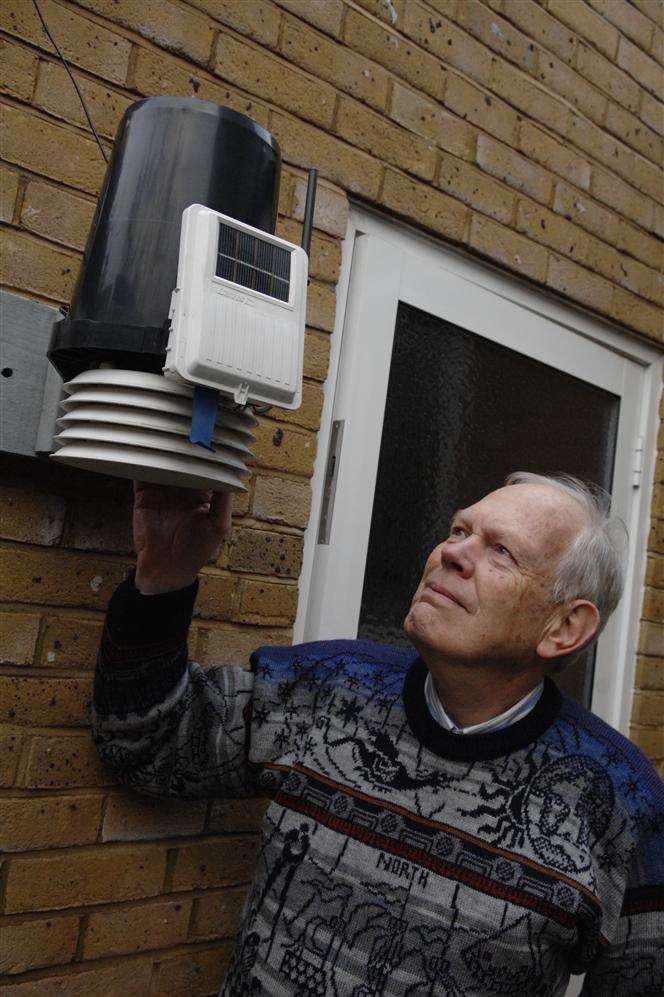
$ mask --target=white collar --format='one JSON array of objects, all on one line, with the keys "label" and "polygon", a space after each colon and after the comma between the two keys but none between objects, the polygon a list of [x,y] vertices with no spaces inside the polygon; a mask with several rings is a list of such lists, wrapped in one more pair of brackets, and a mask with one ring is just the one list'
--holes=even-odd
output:
[{"label": "white collar", "polygon": [[459,734],[473,734],[499,730],[511,725],[526,716],[534,707],[542,694],[544,686],[542,682],[511,707],[499,715],[477,724],[465,727],[458,727],[451,719],[445,711],[435,689],[430,672],[425,681],[425,696],[431,715],[445,730]]}]

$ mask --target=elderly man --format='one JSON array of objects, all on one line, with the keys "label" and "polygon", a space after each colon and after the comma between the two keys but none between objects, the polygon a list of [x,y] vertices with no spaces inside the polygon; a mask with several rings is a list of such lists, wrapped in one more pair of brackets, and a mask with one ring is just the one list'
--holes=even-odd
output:
[{"label": "elderly man", "polygon": [[348,640],[258,649],[251,668],[203,669],[187,661],[186,636],[196,592],[195,575],[230,526],[228,498],[139,486],[134,526],[138,559],[135,579],[122,584],[111,600],[95,685],[95,736],[99,751],[124,782],[150,793],[188,798],[270,796],[254,880],[222,995],[395,995],[551,997],[564,994],[570,973],[587,973],[583,992],[591,997],[632,997],[664,993],[664,804],[661,782],[644,756],[625,738],[559,692],[547,673],[592,642],[620,598],[620,560],[607,519],[591,492],[574,479],[515,474],[499,489],[455,515],[448,537],[430,555],[404,625],[413,650]]}]

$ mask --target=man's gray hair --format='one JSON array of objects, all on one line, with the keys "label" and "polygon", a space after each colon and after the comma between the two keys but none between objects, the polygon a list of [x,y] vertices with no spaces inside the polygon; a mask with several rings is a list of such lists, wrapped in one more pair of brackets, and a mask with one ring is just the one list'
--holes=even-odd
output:
[{"label": "man's gray hair", "polygon": [[610,496],[599,487],[589,485],[570,475],[544,475],[516,470],[505,479],[505,485],[526,484],[539,484],[555,488],[572,498],[582,506],[587,518],[587,524],[579,533],[569,548],[561,557],[554,573],[552,596],[555,602],[561,604],[580,598],[592,602],[598,609],[600,620],[597,637],[620,601],[624,580],[623,562],[628,531],[621,519],[610,515]]}]

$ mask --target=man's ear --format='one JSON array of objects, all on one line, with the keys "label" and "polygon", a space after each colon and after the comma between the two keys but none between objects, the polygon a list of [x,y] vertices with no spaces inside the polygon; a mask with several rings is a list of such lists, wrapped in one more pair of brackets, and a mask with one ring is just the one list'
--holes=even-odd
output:
[{"label": "man's ear", "polygon": [[553,659],[571,654],[580,650],[592,640],[599,628],[600,618],[598,608],[590,601],[578,599],[560,609],[547,624],[536,650],[539,657],[545,659]]}]

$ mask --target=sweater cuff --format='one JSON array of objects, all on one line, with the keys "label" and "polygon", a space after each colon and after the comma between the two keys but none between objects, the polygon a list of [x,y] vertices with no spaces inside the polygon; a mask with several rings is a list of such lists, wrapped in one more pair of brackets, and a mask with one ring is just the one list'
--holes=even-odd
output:
[{"label": "sweater cuff", "polygon": [[106,627],[113,643],[117,645],[129,645],[134,648],[185,640],[191,621],[194,605],[198,590],[198,580],[188,587],[177,591],[153,595],[143,595],[134,586],[135,571],[120,584],[110,599],[106,619]]}]

